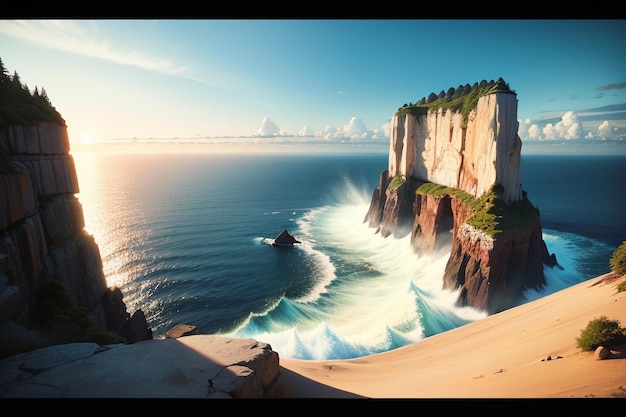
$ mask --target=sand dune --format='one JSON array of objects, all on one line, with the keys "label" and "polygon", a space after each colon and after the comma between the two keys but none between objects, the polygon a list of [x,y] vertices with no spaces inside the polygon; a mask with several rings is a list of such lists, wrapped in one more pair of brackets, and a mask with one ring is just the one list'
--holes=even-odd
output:
[{"label": "sand dune", "polygon": [[576,338],[592,319],[602,316],[619,321],[622,327],[626,327],[626,292],[618,292],[616,288],[626,277],[607,274],[586,281],[537,300],[393,351],[350,360],[309,361],[281,358],[281,378],[285,384],[285,396],[295,398],[347,398],[352,397],[385,398],[597,398],[626,397],[626,346],[613,347],[610,358],[598,361],[592,352],[583,352],[577,345]]}]

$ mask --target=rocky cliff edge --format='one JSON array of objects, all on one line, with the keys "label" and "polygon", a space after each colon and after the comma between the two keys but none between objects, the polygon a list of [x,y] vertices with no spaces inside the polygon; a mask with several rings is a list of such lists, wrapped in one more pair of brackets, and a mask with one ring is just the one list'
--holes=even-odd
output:
[{"label": "rocky cliff edge", "polygon": [[119,288],[108,288],[103,271],[99,249],[92,235],[85,231],[82,207],[75,195],[79,188],[74,162],[70,152],[66,126],[49,122],[42,122],[35,125],[17,125],[0,129],[0,151],[5,156],[0,180],[0,349],[3,355],[55,342],[41,332],[42,292],[52,282],[59,283],[77,305],[86,309],[96,325],[119,336],[129,343],[152,338],[142,310],[135,311],[132,316],[128,313]]}]

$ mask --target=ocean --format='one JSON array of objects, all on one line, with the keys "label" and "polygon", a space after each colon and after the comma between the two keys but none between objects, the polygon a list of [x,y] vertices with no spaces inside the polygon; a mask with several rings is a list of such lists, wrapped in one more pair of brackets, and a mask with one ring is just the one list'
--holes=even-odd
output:
[{"label": "ocean", "polygon": [[[417,256],[411,249],[410,238],[383,238],[364,222],[372,194],[388,161],[387,152],[288,153],[139,153],[72,151],[76,165],[86,229],[98,244],[108,285],[120,287],[130,314],[141,307],[156,338],[178,324],[196,325],[199,333],[251,338],[270,344],[281,357],[311,360],[355,358],[396,349],[485,317],[482,311],[454,305],[458,294],[442,289],[442,277],[450,248],[425,256]],[[608,259],[626,237],[626,156],[522,155],[520,174],[522,186],[532,203],[540,209],[544,241],[563,269],[545,268],[548,285],[540,292],[530,291],[525,294],[529,301],[611,271]],[[285,229],[303,243],[290,248],[271,246],[272,239]]]}]

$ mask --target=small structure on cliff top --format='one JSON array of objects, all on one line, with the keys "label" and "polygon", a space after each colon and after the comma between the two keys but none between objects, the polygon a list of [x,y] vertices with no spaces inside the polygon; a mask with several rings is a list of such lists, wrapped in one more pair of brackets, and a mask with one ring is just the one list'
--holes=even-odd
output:
[{"label": "small structure on cliff top", "polygon": [[290,234],[289,234],[287,230],[284,230],[275,238],[273,243],[271,244],[274,246],[290,247],[294,245],[296,243],[302,243],[296,239]]}]

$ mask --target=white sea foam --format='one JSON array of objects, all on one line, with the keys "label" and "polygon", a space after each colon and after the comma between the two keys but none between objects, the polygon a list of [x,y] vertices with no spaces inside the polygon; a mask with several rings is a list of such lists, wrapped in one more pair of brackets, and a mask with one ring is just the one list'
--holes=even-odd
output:
[{"label": "white sea foam", "polygon": [[[442,248],[436,253],[417,255],[412,249],[409,236],[398,239],[392,236],[384,238],[362,221],[368,208],[368,198],[352,187],[341,204],[308,211],[297,221],[298,233],[303,239],[302,251],[315,260],[319,277],[318,284],[306,297],[289,301],[298,318],[295,326],[277,331],[266,329],[252,336],[267,341],[285,357],[305,359],[333,359],[357,357],[385,351],[420,341],[426,337],[486,317],[486,313],[474,308],[457,306],[458,291],[442,290],[442,279],[451,247]],[[602,245],[580,236],[544,230],[544,237],[550,253],[556,253],[561,268],[545,268],[547,286],[540,291],[526,291],[526,296],[530,301],[583,281],[577,256],[580,245]]]},{"label": "white sea foam", "polygon": [[[546,281],[546,286],[539,291],[533,290],[527,290],[524,295],[528,301],[536,300],[544,296],[569,287],[588,279],[595,278],[592,276],[587,276],[582,272],[581,255],[581,251],[597,251],[606,252],[612,250],[606,244],[578,235],[574,234],[543,229],[543,239],[548,249],[549,253],[555,253],[559,267],[544,267],[544,274]],[[607,272],[609,272],[609,265],[607,259]]]},{"label": "white sea foam", "polygon": [[[458,326],[482,318],[485,314],[474,309],[456,306],[457,293],[441,289],[441,282],[450,248],[444,248],[439,252],[421,256],[415,254],[410,243],[410,235],[402,238],[383,237],[362,221],[368,208],[367,198],[353,187],[346,194],[348,200],[341,204],[310,210],[297,221],[297,232],[303,243],[298,247],[315,260],[319,284],[305,297],[295,300],[288,300],[293,307],[289,312],[298,315],[295,326],[288,329],[240,329],[236,335],[254,337],[268,342],[285,357],[308,359],[325,359],[358,357],[392,349],[421,340],[432,333]],[[429,334],[425,334],[424,322],[428,322]],[[249,331],[262,331],[255,334]]]}]

